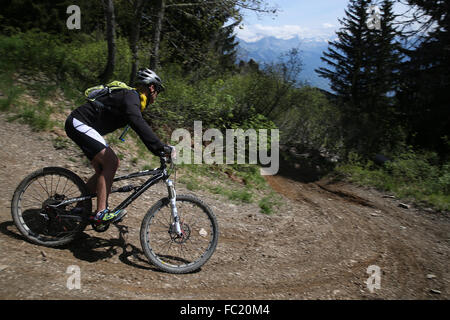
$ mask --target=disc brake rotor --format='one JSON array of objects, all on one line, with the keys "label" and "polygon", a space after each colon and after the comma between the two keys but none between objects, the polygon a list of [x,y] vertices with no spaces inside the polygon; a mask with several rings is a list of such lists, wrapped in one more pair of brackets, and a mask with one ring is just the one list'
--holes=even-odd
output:
[{"label": "disc brake rotor", "polygon": [[176,243],[181,244],[185,243],[189,238],[191,234],[191,230],[188,224],[184,223],[180,223],[181,231],[181,236],[177,234],[175,226],[175,224],[172,224],[169,229],[169,233],[172,241]]}]

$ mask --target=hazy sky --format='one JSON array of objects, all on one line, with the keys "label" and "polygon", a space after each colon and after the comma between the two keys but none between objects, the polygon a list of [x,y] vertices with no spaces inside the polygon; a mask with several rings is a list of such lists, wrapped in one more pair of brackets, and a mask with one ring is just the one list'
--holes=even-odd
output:
[{"label": "hazy sky", "polygon": [[[343,18],[348,4],[348,0],[265,0],[271,6],[277,6],[279,10],[278,14],[274,15],[265,14],[258,17],[255,13],[247,11],[244,16],[244,21],[240,28],[236,28],[236,32],[239,37],[247,41],[255,41],[265,36],[274,36],[278,38],[287,39],[297,36],[304,37],[331,37],[339,27],[338,19]],[[398,8],[396,11],[402,9]]]}]

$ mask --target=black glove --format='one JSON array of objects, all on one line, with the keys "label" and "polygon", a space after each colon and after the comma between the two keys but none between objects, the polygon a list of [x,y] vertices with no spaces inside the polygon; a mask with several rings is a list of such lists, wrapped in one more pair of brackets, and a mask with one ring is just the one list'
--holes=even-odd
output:
[{"label": "black glove", "polygon": [[164,145],[163,149],[160,152],[160,156],[163,157],[168,157],[170,156],[172,151],[172,147],[168,145]]}]

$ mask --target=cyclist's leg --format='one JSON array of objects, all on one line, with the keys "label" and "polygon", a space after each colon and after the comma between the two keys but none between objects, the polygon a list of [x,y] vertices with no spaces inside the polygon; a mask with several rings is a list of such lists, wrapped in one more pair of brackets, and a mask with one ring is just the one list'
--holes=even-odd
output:
[{"label": "cyclist's leg", "polygon": [[94,181],[95,181],[97,196],[97,213],[105,209],[106,209],[108,197],[110,193],[114,177],[117,170],[119,166],[119,159],[111,148],[107,147],[102,150],[95,156],[91,162],[96,172],[90,180],[90,184],[94,186]]},{"label": "cyclist's leg", "polygon": [[[86,185],[88,189],[91,194],[95,194],[96,192],[97,184],[97,180],[99,173],[97,173],[97,169],[94,167],[96,173],[90,177],[86,183]],[[90,163],[94,166],[95,165],[91,163],[93,162]]]},{"label": "cyclist's leg", "polygon": [[86,125],[71,115],[66,119],[65,128],[67,134],[82,150],[91,162],[96,172],[88,181],[87,186],[92,193],[97,192],[98,196],[97,203],[99,206],[97,210],[100,211],[106,208],[107,194],[108,187],[107,186],[112,184],[111,174],[113,178],[118,166],[118,159],[114,152],[109,147],[101,135],[93,128]]}]

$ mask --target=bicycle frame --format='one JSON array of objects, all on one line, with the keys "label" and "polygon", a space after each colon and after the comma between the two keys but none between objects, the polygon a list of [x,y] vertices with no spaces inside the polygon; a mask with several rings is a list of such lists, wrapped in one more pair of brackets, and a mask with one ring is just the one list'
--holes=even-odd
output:
[{"label": "bicycle frame", "polygon": [[[111,190],[111,193],[135,191],[118,205],[113,211],[122,210],[127,207],[136,199],[152,186],[162,180],[164,180],[167,185],[171,209],[172,215],[173,216],[175,229],[178,235],[181,235],[182,233],[176,206],[176,194],[172,180],[168,179],[170,175],[167,172],[165,163],[166,159],[161,159],[161,167],[156,169],[142,171],[114,178],[113,182],[131,179],[150,175],[153,177],[150,178],[140,186],[129,185]],[[92,195],[67,199],[56,205],[50,205],[55,208],[73,203],[92,199],[96,197],[96,193]]]},{"label": "bicycle frame", "polygon": [[[152,175],[152,177],[150,178],[140,186],[135,187],[131,185],[111,190],[111,193],[125,192],[129,192],[133,190],[135,191],[113,210],[114,211],[124,209],[127,207],[136,199],[152,186],[162,180],[166,180],[166,184],[168,180],[167,172],[165,170],[155,169],[153,170],[149,170],[133,173],[129,175],[122,176],[114,178],[113,182],[121,181],[144,176]],[[96,195],[92,196],[95,197]]]}]

